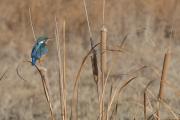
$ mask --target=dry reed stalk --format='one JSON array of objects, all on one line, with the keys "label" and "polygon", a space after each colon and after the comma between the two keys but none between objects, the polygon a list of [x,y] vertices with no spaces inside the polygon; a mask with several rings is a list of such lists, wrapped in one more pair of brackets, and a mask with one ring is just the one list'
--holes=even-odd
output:
[{"label": "dry reed stalk", "polygon": [[[94,80],[96,84],[96,88],[98,97],[98,100],[100,100],[99,89],[99,79],[98,81],[99,77],[98,66],[97,57],[97,53],[95,49],[93,49],[91,59],[92,71]],[[86,2],[87,1],[83,0],[85,13],[87,23],[89,32],[90,40],[91,48],[91,50],[94,45],[94,43],[92,37],[92,33],[89,20],[87,9]]]},{"label": "dry reed stalk", "polygon": [[[101,74],[102,72],[101,77],[101,85],[102,89],[101,94],[103,94],[103,90],[105,82],[104,79],[105,74],[106,76],[107,70],[107,51],[106,53],[107,49],[107,30],[105,26],[105,8],[106,2],[107,1],[103,0],[102,7],[102,26],[103,26],[101,30],[101,42],[100,40],[101,44],[100,51],[101,55],[100,57],[101,69]],[[102,111],[99,113],[102,113],[100,120],[104,120],[105,119],[104,116],[104,102],[102,99],[101,106],[100,104]]]},{"label": "dry reed stalk", "polygon": [[43,67],[41,67],[41,68],[35,65],[35,66],[39,73],[41,77],[42,82],[45,95],[47,102],[49,106],[50,113],[51,117],[51,120],[55,120],[55,119],[52,106],[51,100],[49,94],[49,92],[46,81],[48,79],[47,76],[47,69]]},{"label": "dry reed stalk", "polygon": [[94,45],[88,52],[83,59],[82,63],[81,64],[76,77],[74,82],[73,93],[72,103],[71,110],[71,116],[70,116],[73,120],[77,120],[78,119],[77,112],[78,112],[77,108],[78,100],[77,101],[78,95],[78,85],[80,78],[79,80],[81,73],[82,69],[86,62],[88,57],[89,57],[93,50],[94,49],[101,43],[97,43],[99,44]]},{"label": "dry reed stalk", "polygon": [[104,27],[105,24],[105,10],[106,0],[103,0],[102,13],[102,21]]},{"label": "dry reed stalk", "polygon": [[[98,66],[97,57],[97,53],[95,49],[93,49],[91,59],[92,69],[94,80],[96,84],[97,86],[98,84]],[[94,45],[94,43],[92,37],[92,33],[91,29],[88,15],[87,8],[85,0],[83,0],[85,13],[86,17],[86,19],[88,27],[90,39],[91,49]],[[97,91],[98,93],[98,88]]]},{"label": "dry reed stalk", "polygon": [[63,26],[63,81],[64,91],[63,89],[64,94],[63,92],[64,98],[64,119],[66,120],[67,118],[67,107],[66,92],[67,92],[66,89],[66,40],[65,42],[66,38],[65,39],[66,31],[66,23],[64,19]]},{"label": "dry reed stalk", "polygon": [[32,21],[31,9],[29,7],[29,16],[31,27],[33,33],[34,41],[36,41],[36,37],[33,24]]},{"label": "dry reed stalk", "polygon": [[99,108],[100,112],[99,110],[99,119],[101,120],[103,116],[101,115],[103,115],[102,111],[103,113],[103,109],[104,105],[103,107],[103,102],[105,91],[107,85],[107,81],[109,77],[111,70],[107,73],[107,74],[103,88],[103,90],[101,96],[99,100],[99,106],[100,104]]},{"label": "dry reed stalk", "polygon": [[115,117],[117,113],[118,109],[118,104],[116,104],[114,109],[112,111],[112,115],[110,116],[110,120],[114,120]]},{"label": "dry reed stalk", "polygon": [[119,83],[114,92],[108,105],[107,112],[107,118],[106,116],[107,120],[109,119],[109,114],[112,107],[112,105],[117,95],[118,99],[119,98],[120,94],[123,89],[124,88],[132,81],[138,77],[133,77],[128,80],[120,87],[120,83]]},{"label": "dry reed stalk", "polygon": [[168,50],[165,54],[164,59],[162,72],[161,77],[160,86],[158,98],[158,105],[157,112],[158,120],[160,120],[160,100],[162,100],[163,99],[164,89],[165,86],[164,86],[166,82],[168,73],[169,66],[170,66],[171,55],[171,51],[169,48]]},{"label": "dry reed stalk", "polygon": [[62,119],[65,120],[65,111],[64,107],[65,109],[65,103],[64,105],[65,101],[64,95],[65,97],[64,92],[65,94],[64,89],[64,81],[63,83],[64,75],[64,69],[63,71],[62,66],[64,67],[64,65],[62,65],[61,55],[60,42],[59,34],[59,30],[57,20],[55,17],[56,28],[55,33],[56,39],[57,51],[58,57],[58,61],[59,65],[58,63],[59,69],[59,78],[58,83],[59,81],[59,87],[60,99],[61,111]]},{"label": "dry reed stalk", "polygon": [[150,81],[146,86],[144,92],[144,120],[147,120],[147,113],[146,115],[147,107],[147,91],[148,87],[152,84],[152,81]]},{"label": "dry reed stalk", "polygon": [[[98,97],[98,100],[100,100],[99,89],[99,75],[98,66],[97,53],[96,49],[93,49],[91,59],[92,71],[94,80],[96,84],[96,89]],[[85,13],[87,23],[89,32],[90,39],[91,49],[93,48],[94,44],[94,42],[92,38],[92,33],[91,29],[88,15],[87,8],[85,0],[83,0]]]},{"label": "dry reed stalk", "polygon": [[107,47],[107,30],[105,26],[103,26],[101,30],[101,50],[100,48],[101,52],[101,69],[102,73],[106,74],[107,68],[107,51],[106,53]]},{"label": "dry reed stalk", "polygon": [[[101,65],[101,74],[102,72],[101,77],[101,86],[102,90],[101,94],[103,92],[104,84],[104,76],[106,75],[107,71],[107,30],[104,25],[103,28],[101,30],[101,45],[100,49],[101,57],[100,55],[101,59],[100,61]],[[104,102],[103,100],[101,104],[102,112],[101,110],[102,115],[100,116],[102,116],[102,120],[104,120]]]},{"label": "dry reed stalk", "polygon": [[[48,89],[46,81],[48,79],[47,74],[47,69],[43,67],[41,67],[41,68],[36,65],[35,66],[35,67],[40,75],[41,77],[42,82],[43,86],[44,93],[49,107],[51,118],[51,120],[55,120],[55,119],[52,106],[51,99],[50,98]],[[19,64],[16,70],[17,70],[18,75],[21,79],[25,80],[19,73],[19,69],[18,71],[19,67],[20,64]],[[31,64],[31,61],[24,61],[22,62],[27,62]]]},{"label": "dry reed stalk", "polygon": [[147,120],[147,116],[146,112],[147,106],[146,108],[147,103],[147,101],[146,103],[147,97],[146,92],[144,92],[144,120]]},{"label": "dry reed stalk", "polygon": [[84,9],[85,11],[86,19],[88,27],[89,33],[90,38],[92,38],[92,34],[90,24],[88,15],[87,8],[85,0],[83,0]]}]

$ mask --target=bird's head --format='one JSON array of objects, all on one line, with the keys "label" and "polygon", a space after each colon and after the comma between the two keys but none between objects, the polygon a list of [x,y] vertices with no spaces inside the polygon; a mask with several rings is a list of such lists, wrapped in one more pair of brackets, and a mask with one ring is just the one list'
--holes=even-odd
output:
[{"label": "bird's head", "polygon": [[46,36],[40,36],[37,38],[37,42],[40,43],[41,42],[46,43],[49,38]]}]

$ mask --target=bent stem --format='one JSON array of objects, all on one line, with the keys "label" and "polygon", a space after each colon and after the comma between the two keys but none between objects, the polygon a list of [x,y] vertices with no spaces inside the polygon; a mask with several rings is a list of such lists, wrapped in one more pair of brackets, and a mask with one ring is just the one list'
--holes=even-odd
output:
[{"label": "bent stem", "polygon": [[[55,119],[53,111],[52,103],[50,97],[49,92],[46,81],[48,79],[47,76],[47,69],[43,67],[38,67],[36,64],[35,67],[39,74],[41,78],[44,92],[46,98],[49,108],[51,119],[51,120],[55,120]],[[17,75],[21,78],[19,79],[25,80],[22,76],[19,71],[20,64],[19,64],[16,69],[17,73]],[[22,63],[26,62],[32,64],[31,61],[28,61],[26,60],[22,62]]]},{"label": "bent stem", "polygon": [[73,120],[77,120],[78,119],[77,116],[77,108],[78,100],[77,102],[78,94],[78,84],[82,69],[86,62],[88,57],[89,57],[92,52],[100,43],[99,43],[95,45],[91,48],[91,49],[86,55],[83,60],[78,71],[76,78],[74,82],[73,93],[72,103],[70,104],[72,104],[71,107],[71,117]]},{"label": "bent stem", "polygon": [[47,69],[43,67],[39,68],[39,67],[35,65],[35,66],[39,73],[41,77],[42,82],[45,95],[47,102],[48,103],[51,116],[51,120],[55,120],[55,119],[52,106],[51,99],[50,98],[48,89],[46,81],[47,79]]}]

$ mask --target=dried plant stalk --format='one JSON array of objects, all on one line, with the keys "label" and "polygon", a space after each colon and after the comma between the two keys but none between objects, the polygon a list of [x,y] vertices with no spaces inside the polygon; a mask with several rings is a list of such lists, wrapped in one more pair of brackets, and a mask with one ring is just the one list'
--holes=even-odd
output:
[{"label": "dried plant stalk", "polygon": [[[92,70],[95,83],[96,81],[96,86],[98,83],[98,66],[97,62],[98,64],[97,59],[97,54],[95,49],[93,49],[91,58],[92,68]],[[90,39],[91,49],[93,48],[94,44],[92,37],[92,35],[89,19],[87,9],[85,0],[83,0],[85,13],[86,17],[86,19],[88,27]]]},{"label": "dried plant stalk", "polygon": [[107,30],[105,26],[103,26],[103,28],[101,30],[101,69],[102,73],[104,73],[105,74],[107,70],[107,51],[106,53],[107,47]]},{"label": "dried plant stalk", "polygon": [[84,57],[79,69],[78,68],[78,72],[76,78],[74,82],[73,93],[72,103],[71,108],[71,117],[70,115],[71,119],[76,120],[78,119],[77,112],[78,112],[77,108],[78,100],[77,101],[78,97],[78,86],[79,80],[81,73],[82,69],[86,62],[88,57],[89,57],[93,50],[94,49],[101,43],[99,43],[95,45],[90,49],[92,50],[89,50],[85,57]]},{"label": "dried plant stalk", "polygon": [[[105,82],[104,79],[104,75],[106,74],[107,70],[107,30],[105,26],[103,26],[101,30],[101,48],[100,46],[101,53],[101,57],[100,55],[101,59],[100,61],[101,65],[101,73],[102,71],[101,78],[101,84],[102,92],[100,93],[103,93],[104,83]],[[99,113],[102,113],[102,118],[99,119],[101,120],[102,119],[103,120],[104,118],[104,114],[103,116],[104,112],[104,101],[102,101],[101,104],[101,110],[103,110]]]},{"label": "dried plant stalk", "polygon": [[147,108],[147,90],[150,85],[151,85],[152,81],[150,81],[146,86],[144,92],[144,120],[147,120],[147,112],[146,114]]},{"label": "dried plant stalk", "polygon": [[160,85],[159,93],[158,98],[159,102],[158,100],[158,105],[157,114],[158,120],[160,120],[160,110],[159,112],[160,108],[160,100],[162,100],[164,92],[164,86],[166,82],[168,73],[169,66],[170,66],[171,55],[171,51],[169,48],[164,57],[164,59],[163,66],[161,78]]},{"label": "dried plant stalk", "polygon": [[[64,70],[66,69],[64,69],[65,65],[63,60],[63,66],[62,64],[61,55],[60,42],[59,33],[58,24],[56,19],[55,17],[56,29],[55,31],[56,39],[57,50],[58,58],[59,74],[59,82],[58,80],[59,84],[60,99],[61,111],[62,119],[65,120],[66,118],[66,108],[65,110],[66,105],[65,90],[65,81],[64,83],[65,74]],[[64,50],[65,46],[64,44],[66,43],[63,43],[63,48]],[[66,37],[63,37],[63,41],[65,38]]]},{"label": "dried plant stalk", "polygon": [[[107,110],[107,119],[109,119],[110,111],[112,107],[113,102],[114,104],[115,99],[119,98],[121,91],[132,81],[138,77],[133,77],[128,80],[120,87],[120,83],[119,83],[114,92],[109,102]],[[111,116],[110,115],[110,117],[111,117]]]},{"label": "dried plant stalk", "polygon": [[107,73],[107,75],[105,80],[105,84],[104,84],[102,93],[100,98],[99,99],[99,118],[100,120],[103,119],[103,114],[102,111],[103,113],[104,103],[103,104],[104,100],[103,101],[105,94],[106,87],[107,85],[107,81],[109,77],[111,70]]},{"label": "dried plant stalk", "polygon": [[51,120],[55,120],[54,114],[53,111],[52,105],[49,94],[48,88],[46,82],[47,78],[48,80],[47,76],[47,72],[46,68],[41,67],[41,68],[36,66],[35,64],[35,66],[39,73],[41,77],[42,82],[45,95],[47,102],[48,103],[51,116]]},{"label": "dried plant stalk", "polygon": [[65,20],[64,19],[63,26],[63,53],[64,51],[63,56],[63,81],[64,91],[63,89],[64,94],[63,92],[64,98],[64,119],[66,120],[67,118],[67,107],[66,92],[66,45],[65,38],[66,24]]},{"label": "dried plant stalk", "polygon": [[147,120],[147,113],[146,115],[147,105],[146,107],[147,103],[147,95],[145,90],[144,95],[144,120]]},{"label": "dried plant stalk", "polygon": [[36,37],[34,27],[32,21],[31,9],[29,7],[29,16],[31,27],[33,33],[34,41],[36,41]]}]

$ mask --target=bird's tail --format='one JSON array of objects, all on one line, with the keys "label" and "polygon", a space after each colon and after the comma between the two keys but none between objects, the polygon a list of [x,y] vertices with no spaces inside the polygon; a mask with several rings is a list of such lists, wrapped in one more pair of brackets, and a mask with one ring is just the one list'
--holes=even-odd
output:
[{"label": "bird's tail", "polygon": [[34,66],[36,64],[36,60],[38,60],[34,57],[32,57],[32,65]]}]

